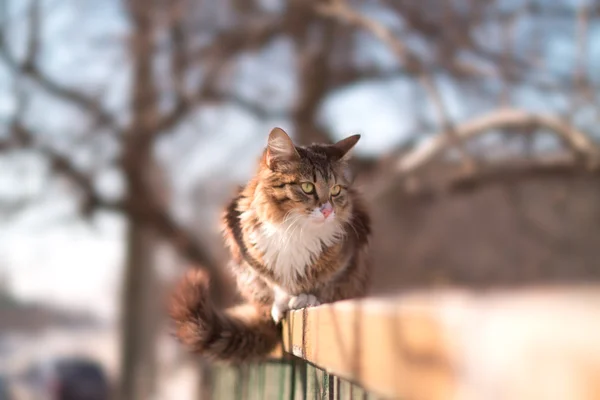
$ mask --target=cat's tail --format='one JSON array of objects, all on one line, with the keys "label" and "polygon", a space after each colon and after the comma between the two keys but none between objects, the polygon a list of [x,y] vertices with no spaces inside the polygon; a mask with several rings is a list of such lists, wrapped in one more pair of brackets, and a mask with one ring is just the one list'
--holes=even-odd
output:
[{"label": "cat's tail", "polygon": [[181,342],[193,351],[216,361],[240,362],[264,359],[275,347],[280,339],[280,333],[278,328],[271,318],[269,310],[256,307],[250,304],[224,309],[220,309],[212,303],[208,290],[208,276],[201,270],[191,270],[183,277],[172,296],[170,304],[170,316],[175,323],[176,335]]}]

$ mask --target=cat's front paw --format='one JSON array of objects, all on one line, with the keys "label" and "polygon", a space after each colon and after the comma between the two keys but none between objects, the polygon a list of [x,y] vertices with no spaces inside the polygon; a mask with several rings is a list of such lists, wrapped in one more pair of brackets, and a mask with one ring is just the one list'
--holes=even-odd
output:
[{"label": "cat's front paw", "polygon": [[288,306],[290,310],[296,310],[308,307],[312,307],[320,305],[320,303],[314,295],[302,293],[296,296],[292,296],[288,302]]},{"label": "cat's front paw", "polygon": [[284,317],[289,308],[288,308],[287,304],[279,303],[274,303],[271,310],[271,316],[273,320],[276,324],[279,324]]}]

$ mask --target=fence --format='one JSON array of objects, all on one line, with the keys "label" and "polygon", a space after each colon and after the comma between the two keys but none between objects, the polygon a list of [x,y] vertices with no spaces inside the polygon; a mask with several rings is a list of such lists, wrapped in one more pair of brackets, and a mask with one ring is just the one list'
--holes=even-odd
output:
[{"label": "fence", "polygon": [[212,394],[214,399],[367,399],[391,398],[414,399],[551,399],[590,400],[600,398],[600,287],[578,287],[527,290],[478,294],[456,291],[452,292],[409,295],[395,298],[349,301],[293,312],[285,322],[283,330],[283,348],[285,356],[280,359],[260,364],[215,369]]},{"label": "fence", "polygon": [[285,360],[275,360],[263,363],[231,368],[223,367],[216,367],[213,385],[213,399],[252,400],[279,399],[283,400],[332,399],[351,399],[374,400],[380,397],[369,393],[359,386],[341,378],[300,359],[287,359]]}]

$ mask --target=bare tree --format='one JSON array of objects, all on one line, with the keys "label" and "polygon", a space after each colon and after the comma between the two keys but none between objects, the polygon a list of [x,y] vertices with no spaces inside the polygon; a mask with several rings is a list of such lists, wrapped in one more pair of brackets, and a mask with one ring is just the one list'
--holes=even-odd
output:
[{"label": "bare tree", "polygon": [[[124,399],[146,399],[152,393],[155,380],[155,338],[157,331],[153,312],[148,312],[148,306],[157,307],[152,290],[155,281],[152,250],[159,240],[167,240],[185,256],[203,268],[214,269],[215,263],[208,252],[183,228],[174,220],[169,211],[168,190],[160,179],[163,175],[153,152],[156,140],[168,129],[178,110],[165,114],[158,109],[159,96],[153,64],[157,49],[155,41],[160,27],[157,20],[159,9],[134,0],[126,3],[132,33],[128,43],[132,72],[128,123],[120,123],[117,117],[109,112],[98,98],[83,91],[65,86],[45,73],[38,59],[41,51],[40,27],[42,14],[39,1],[31,2],[28,15],[28,36],[25,56],[20,59],[15,56],[7,39],[7,25],[0,41],[0,53],[5,64],[10,68],[13,79],[21,85],[30,82],[53,96],[58,101],[72,105],[85,112],[95,128],[104,130],[121,145],[120,154],[101,167],[115,166],[121,168],[127,187],[126,197],[119,200],[108,200],[96,189],[94,171],[85,171],[77,166],[71,155],[59,152],[49,143],[44,142],[42,132],[36,132],[26,120],[28,93],[23,93],[23,87],[19,87],[19,103],[14,117],[7,126],[9,133],[1,142],[4,150],[33,149],[48,160],[54,173],[69,180],[79,194],[82,210],[86,216],[98,209],[106,209],[122,213],[127,221],[127,252],[123,291],[122,344],[123,352],[120,397]],[[85,133],[86,140],[93,141],[97,134],[93,130]],[[172,57],[176,63],[182,55],[174,51]]]}]

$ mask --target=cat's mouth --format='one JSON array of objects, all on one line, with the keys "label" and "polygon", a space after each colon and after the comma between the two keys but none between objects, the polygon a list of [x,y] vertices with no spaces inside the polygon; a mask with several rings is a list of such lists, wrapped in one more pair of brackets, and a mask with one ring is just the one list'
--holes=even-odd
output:
[{"label": "cat's mouth", "polygon": [[327,223],[332,221],[335,219],[336,213],[330,205],[328,206],[324,206],[318,207],[313,210],[310,215],[310,219],[316,223],[321,224]]},{"label": "cat's mouth", "polygon": [[317,224],[325,224],[333,221],[334,218],[332,217],[320,217],[322,218],[317,218],[312,220]]}]

